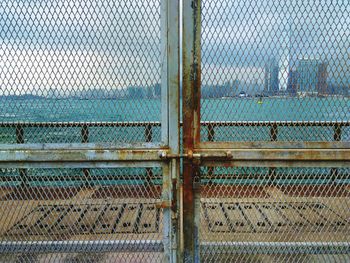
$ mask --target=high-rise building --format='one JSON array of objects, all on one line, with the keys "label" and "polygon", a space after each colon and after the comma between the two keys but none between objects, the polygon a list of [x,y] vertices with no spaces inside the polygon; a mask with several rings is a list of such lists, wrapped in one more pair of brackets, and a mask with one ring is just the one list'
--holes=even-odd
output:
[{"label": "high-rise building", "polygon": [[327,64],[323,62],[318,65],[318,69],[317,84],[317,88],[318,93],[324,95],[328,93],[327,80],[328,77]]},{"label": "high-rise building", "polygon": [[279,72],[279,68],[275,60],[276,59],[272,59],[266,64],[265,68],[265,72],[264,89],[264,93],[270,95],[274,95],[278,94],[279,88],[279,81],[278,76]]},{"label": "high-rise building", "polygon": [[308,58],[304,58],[299,60],[299,64],[297,69],[298,73],[298,88],[300,89],[297,91],[301,94],[314,95],[321,94],[325,94],[327,91],[327,64],[321,62],[317,59]]},{"label": "high-rise building", "polygon": [[295,70],[290,70],[289,72],[287,88],[287,93],[290,95],[295,96],[297,94],[298,88],[298,72]]}]

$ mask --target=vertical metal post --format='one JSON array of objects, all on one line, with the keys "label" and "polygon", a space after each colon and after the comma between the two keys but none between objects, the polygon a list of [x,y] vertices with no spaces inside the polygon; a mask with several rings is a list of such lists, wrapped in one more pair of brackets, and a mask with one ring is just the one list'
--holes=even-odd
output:
[{"label": "vertical metal post", "polygon": [[[152,142],[153,137],[152,126],[151,124],[147,124],[145,127],[145,141],[148,142]],[[152,184],[153,172],[152,168],[146,168],[146,177],[147,185],[150,186]]]},{"label": "vertical metal post", "polygon": [[[277,141],[278,135],[278,128],[277,124],[272,124],[270,127],[270,140],[273,141]],[[269,177],[269,181],[272,185],[275,181],[276,177],[276,168],[270,167],[268,173]]]},{"label": "vertical metal post", "polygon": [[[22,125],[18,124],[17,126],[16,124],[16,143],[19,144],[23,144],[25,142],[24,139],[24,129]],[[26,186],[28,182],[27,181],[27,170],[25,169],[19,169],[19,174],[22,182],[22,186]]]},{"label": "vertical metal post", "polygon": [[[84,124],[81,129],[81,142],[84,143],[88,143],[89,141],[89,133],[88,126],[85,124]],[[92,182],[91,177],[90,179],[90,174],[89,169],[87,169],[83,168],[82,170],[83,174],[87,181],[87,186],[91,186]]]},{"label": "vertical metal post", "polygon": [[334,130],[334,135],[333,137],[334,141],[341,141],[341,132],[342,134],[341,129],[341,125],[337,123],[336,125],[335,123]]},{"label": "vertical metal post", "polygon": [[24,142],[24,130],[22,125],[18,124],[16,126],[16,143],[19,144],[23,144]]},{"label": "vertical metal post", "polygon": [[82,127],[81,131],[82,143],[88,143],[89,141],[89,132],[88,127],[85,123]]},{"label": "vertical metal post", "polygon": [[278,128],[277,124],[272,124],[270,128],[270,140],[273,141],[277,141],[278,132]]},{"label": "vertical metal post", "polygon": [[[337,124],[334,125],[334,131],[333,140],[336,141],[341,141],[341,135],[342,131],[341,129],[341,125],[337,123]],[[334,182],[338,176],[338,169],[336,168],[331,168],[331,177]]]},{"label": "vertical metal post", "polygon": [[[211,123],[210,122],[207,126],[208,134],[208,140],[209,142],[213,142],[215,137],[215,125]],[[214,167],[208,167],[208,174],[209,178],[212,178],[214,174]]]},{"label": "vertical metal post", "polygon": [[[179,103],[179,0],[166,0],[161,2],[161,40],[162,74],[161,79],[162,117],[161,134],[162,142],[168,145],[171,153],[175,154],[179,154],[179,130],[180,124]],[[167,207],[163,209],[164,217],[164,223],[163,238],[165,258],[166,262],[176,262],[179,258],[178,240],[179,233],[177,209],[173,207]],[[163,187],[162,196],[163,200],[169,200],[172,205],[175,205],[178,193],[177,189],[179,174],[179,160],[173,160],[163,165]]]},{"label": "vertical metal post", "polygon": [[[201,0],[183,0],[183,30],[182,39],[183,61],[183,142],[184,152],[192,152],[195,147],[200,141],[200,84],[201,76],[200,49],[201,45],[200,41],[201,37]],[[200,178],[199,167],[190,160],[185,159],[183,163],[183,227],[184,245],[183,258],[185,262],[199,262],[199,208]],[[197,182],[193,179],[197,177]]]}]

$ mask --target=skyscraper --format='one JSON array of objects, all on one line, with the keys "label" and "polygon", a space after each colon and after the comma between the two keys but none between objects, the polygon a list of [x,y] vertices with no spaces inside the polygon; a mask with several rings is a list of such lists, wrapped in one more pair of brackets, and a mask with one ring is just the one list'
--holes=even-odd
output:
[{"label": "skyscraper", "polygon": [[299,60],[298,70],[298,85],[300,94],[314,95],[321,94],[325,94],[327,91],[327,64],[319,61],[318,59],[308,58],[304,58]]},{"label": "skyscraper", "polygon": [[327,67],[327,63],[321,62],[318,66],[317,87],[316,88],[319,94],[320,94],[324,95],[328,93],[327,81],[328,75]]},{"label": "skyscraper", "polygon": [[264,93],[268,95],[275,95],[277,94],[279,90],[279,86],[278,77],[279,68],[277,64],[275,59],[273,57],[265,66],[265,72],[264,89]]},{"label": "skyscraper", "polygon": [[288,79],[287,92],[289,95],[294,96],[297,94],[298,86],[298,72],[295,70],[290,70],[289,73]]}]

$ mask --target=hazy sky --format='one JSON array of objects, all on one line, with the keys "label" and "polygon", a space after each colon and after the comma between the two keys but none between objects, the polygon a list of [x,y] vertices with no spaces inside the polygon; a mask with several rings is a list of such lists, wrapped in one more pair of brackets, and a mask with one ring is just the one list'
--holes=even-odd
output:
[{"label": "hazy sky", "polygon": [[[283,45],[287,42],[290,50],[291,66],[295,68],[299,57],[310,57],[319,58],[329,63],[330,78],[337,79],[349,84],[350,80],[349,70],[350,66],[350,2],[329,0],[317,1],[294,0],[286,1],[250,0],[215,1],[205,0],[203,4],[202,41],[204,70],[208,70],[214,67],[248,66],[263,67],[270,58],[279,56]],[[205,82],[215,81],[220,74],[203,74]],[[259,75],[263,78],[263,74]],[[285,39],[286,34],[288,39]]]},{"label": "hazy sky", "polygon": [[[158,0],[125,0],[121,1],[101,0],[9,0],[0,2],[0,90],[36,91],[40,93],[51,88],[60,88],[65,90],[95,88],[121,88],[131,85],[151,85],[160,81],[160,5]],[[204,0],[202,5],[203,9],[202,29],[203,83],[221,83],[235,78],[245,81],[263,81],[263,67],[270,58],[277,57],[283,44],[282,32],[287,32],[291,42],[291,63],[294,68],[298,57],[317,57],[329,63],[330,79],[339,81],[345,84],[350,84],[350,3],[346,1],[305,1],[240,0],[222,1]]]}]

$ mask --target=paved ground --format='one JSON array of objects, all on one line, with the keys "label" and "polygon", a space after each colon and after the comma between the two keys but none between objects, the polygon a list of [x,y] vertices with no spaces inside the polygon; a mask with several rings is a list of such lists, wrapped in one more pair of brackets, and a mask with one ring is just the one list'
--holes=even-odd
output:
[{"label": "paved ground", "polygon": [[[350,209],[349,191],[347,187],[340,195],[338,191],[309,192],[305,189],[299,193],[295,189],[286,191],[281,188],[270,186],[263,189],[246,188],[204,189],[200,204],[200,233],[202,242],[251,242],[350,242]],[[66,189],[65,192],[46,189],[41,191],[22,191],[4,188],[0,195],[0,233],[2,241],[14,241],[73,240],[162,240],[162,211],[154,205],[159,195],[159,189],[148,197],[132,198],[132,192],[123,199],[116,188],[109,193],[97,188],[84,188],[80,189]],[[99,255],[63,254],[50,254],[56,262],[97,262],[112,259],[117,262],[129,261],[133,262],[162,261],[161,253],[108,253]],[[205,257],[208,262],[228,262],[232,261],[247,262],[253,261],[268,262],[283,262],[288,256],[258,256],[229,255],[221,250],[221,254],[214,256],[209,253]],[[48,255],[38,254],[1,255],[0,262],[18,261],[37,262],[44,262],[49,259]],[[339,255],[336,262],[346,262],[349,258]],[[317,261],[318,257],[309,255],[307,262]]]}]

